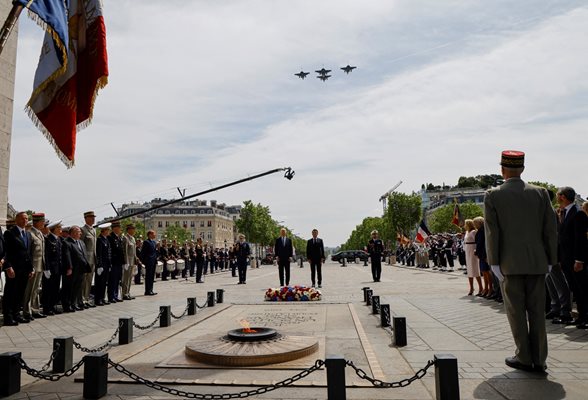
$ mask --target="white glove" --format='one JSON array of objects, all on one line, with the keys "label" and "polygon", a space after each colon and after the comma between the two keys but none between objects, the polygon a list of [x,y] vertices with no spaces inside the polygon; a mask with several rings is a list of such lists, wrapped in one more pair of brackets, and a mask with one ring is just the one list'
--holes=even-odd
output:
[{"label": "white glove", "polygon": [[47,270],[43,271],[43,272],[46,279],[50,279],[51,275],[51,271]]},{"label": "white glove", "polygon": [[103,273],[103,269],[102,267],[98,267],[96,271],[98,276],[99,276]]},{"label": "white glove", "polygon": [[491,265],[491,269],[493,274],[497,277],[500,282],[504,281],[504,277],[501,272],[499,265]]},{"label": "white glove", "polygon": [[125,271],[128,271],[129,267],[129,264],[124,264],[123,267]]}]

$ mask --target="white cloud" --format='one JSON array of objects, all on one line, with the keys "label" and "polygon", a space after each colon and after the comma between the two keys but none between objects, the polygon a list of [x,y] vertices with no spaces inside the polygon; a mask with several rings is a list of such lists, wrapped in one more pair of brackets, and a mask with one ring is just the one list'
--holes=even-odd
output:
[{"label": "white cloud", "polygon": [[[276,218],[306,237],[315,225],[330,246],[341,243],[364,216],[380,214],[379,196],[401,179],[399,190],[410,192],[426,182],[454,183],[459,176],[497,172],[500,150],[513,147],[527,152],[527,178],[572,185],[582,194],[588,193],[588,180],[579,174],[570,182],[570,171],[583,169],[586,151],[585,136],[588,56],[585,51],[588,10],[571,1],[558,10],[536,7],[540,2],[521,2],[514,11],[507,2],[475,2],[464,7],[460,2],[427,2],[426,13],[412,2],[367,1],[358,2],[176,2],[177,7],[150,1],[141,7],[130,1],[111,2],[106,1],[111,81],[98,100],[94,125],[78,136],[77,168],[66,172],[37,131],[16,110],[11,177],[11,202],[20,208],[33,208],[64,216],[99,207],[110,215],[108,202],[142,199],[144,194],[163,190],[173,197],[176,186],[191,186],[189,193],[210,187],[206,182],[220,183],[277,167],[291,166],[298,172],[292,182],[275,175],[207,196],[232,204],[248,199],[270,206]],[[38,50],[25,29],[19,45],[17,104],[27,100]],[[323,84],[311,75],[303,82],[292,76],[297,70],[344,65],[349,62],[360,66],[349,77],[336,70],[332,80]],[[422,51],[445,43],[450,44],[431,51]],[[415,56],[395,61],[412,52]]]}]

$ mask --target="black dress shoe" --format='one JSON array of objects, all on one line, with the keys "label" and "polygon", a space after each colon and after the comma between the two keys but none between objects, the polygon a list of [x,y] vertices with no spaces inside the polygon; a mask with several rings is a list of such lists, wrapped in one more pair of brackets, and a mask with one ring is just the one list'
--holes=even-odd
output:
[{"label": "black dress shoe", "polygon": [[545,316],[546,320],[554,319],[555,318],[559,316],[559,313],[554,311],[549,311]]},{"label": "black dress shoe", "polygon": [[104,306],[104,302],[100,301],[96,301],[95,304],[95,306]]},{"label": "black dress shoe", "polygon": [[46,318],[46,315],[43,314],[39,312],[37,313],[33,313],[32,315],[34,318],[38,318],[43,319],[41,318]]},{"label": "black dress shoe", "polygon": [[127,295],[125,295],[124,297],[123,295],[123,300],[131,300],[131,297]]},{"label": "black dress shoe", "polygon": [[572,317],[570,316],[568,317],[555,317],[552,321],[553,324],[557,324],[568,325],[572,324],[574,321]]},{"label": "black dress shoe", "polygon": [[24,318],[20,316],[16,316],[18,317],[14,318],[14,321],[18,323],[28,323],[31,321],[28,319]]},{"label": "black dress shoe", "polygon": [[546,374],[547,365],[534,365],[532,371],[537,373]]},{"label": "black dress shoe", "polygon": [[48,311],[44,311],[45,316],[54,316],[55,314],[55,312],[50,310],[46,310]]},{"label": "black dress shoe", "polygon": [[588,322],[584,322],[582,323],[581,323],[577,325],[576,326],[577,329],[588,329]]},{"label": "black dress shoe", "polygon": [[11,318],[9,319],[5,318],[3,325],[4,326],[17,326],[20,324],[17,321]]},{"label": "black dress shoe", "polygon": [[533,369],[532,365],[527,365],[522,363],[515,357],[507,357],[505,360],[505,364],[509,367],[526,371],[533,371]]}]

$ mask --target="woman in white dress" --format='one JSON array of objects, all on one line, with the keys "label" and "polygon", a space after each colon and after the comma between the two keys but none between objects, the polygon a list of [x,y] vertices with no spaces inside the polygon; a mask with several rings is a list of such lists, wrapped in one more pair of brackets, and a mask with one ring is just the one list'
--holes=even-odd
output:
[{"label": "woman in white dress", "polygon": [[475,239],[476,231],[474,223],[472,219],[465,219],[465,227],[466,233],[464,237],[464,247],[466,258],[466,266],[469,285],[469,291],[468,295],[473,295],[473,281],[475,277],[478,284],[478,294],[482,293],[482,284],[480,272],[479,260],[475,253],[476,244]]}]

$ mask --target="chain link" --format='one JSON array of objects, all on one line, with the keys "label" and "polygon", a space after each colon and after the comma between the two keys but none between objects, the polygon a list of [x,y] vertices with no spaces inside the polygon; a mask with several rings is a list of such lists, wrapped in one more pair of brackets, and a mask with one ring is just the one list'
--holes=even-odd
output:
[{"label": "chain link", "polygon": [[170,310],[170,314],[172,318],[176,319],[180,319],[187,315],[189,309],[189,305],[188,307],[187,305],[184,311],[181,315],[177,316]]},{"label": "chain link", "polygon": [[54,360],[60,348],[60,344],[59,342],[55,342],[55,348],[50,356],[49,360],[48,361],[40,370],[42,372],[46,372]]},{"label": "chain link", "polygon": [[199,309],[203,309],[207,307],[208,305],[208,300],[206,300],[203,304],[202,306],[196,303],[196,307]]},{"label": "chain link", "polygon": [[87,348],[83,346],[78,342],[74,340],[73,341],[73,345],[79,350],[83,352],[90,353],[103,351],[104,350],[110,346],[117,336],[123,324],[122,320],[119,325],[115,331],[112,335],[105,343],[98,347],[92,348]]},{"label": "chain link", "polygon": [[435,364],[435,360],[429,360],[426,366],[416,372],[414,376],[395,382],[387,382],[376,379],[368,376],[362,369],[355,366],[352,361],[347,360],[346,364],[354,369],[358,377],[365,380],[369,381],[373,386],[380,388],[397,388],[404,387],[410,385],[414,381],[418,379],[422,379],[426,375],[427,371],[431,366]]},{"label": "chain link", "polygon": [[288,386],[297,381],[320,369],[326,363],[322,360],[316,360],[313,366],[289,378],[271,385],[260,387],[257,389],[235,393],[221,394],[201,394],[179,390],[164,386],[160,384],[141,377],[125,368],[121,365],[109,359],[109,364],[119,372],[140,383],[144,384],[149,387],[175,396],[194,399],[205,399],[209,400],[222,399],[244,398],[265,393],[284,387]]},{"label": "chain link", "polygon": [[138,329],[141,330],[146,330],[152,328],[158,322],[164,311],[162,310],[161,310],[153,322],[148,325],[144,326],[142,326],[133,321],[133,326]]},{"label": "chain link", "polygon": [[21,358],[18,360],[20,361],[21,369],[24,369],[28,375],[38,378],[50,381],[57,381],[64,377],[68,377],[72,375],[84,364],[84,359],[81,360],[70,369],[60,374],[49,374],[42,370],[36,370],[28,366],[24,360]]}]

